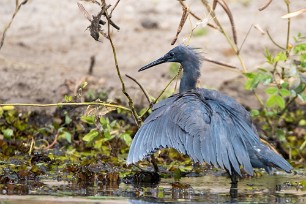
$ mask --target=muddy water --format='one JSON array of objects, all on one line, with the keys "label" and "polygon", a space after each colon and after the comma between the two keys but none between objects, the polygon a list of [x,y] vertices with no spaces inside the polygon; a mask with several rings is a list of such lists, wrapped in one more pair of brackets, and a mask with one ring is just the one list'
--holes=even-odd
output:
[{"label": "muddy water", "polygon": [[122,183],[118,185],[106,186],[100,185],[88,187],[83,187],[75,186],[66,182],[59,182],[52,180],[41,180],[42,186],[30,185],[32,183],[1,186],[0,204],[25,204],[48,203],[52,204],[57,203],[133,203],[163,203],[167,202],[176,203],[191,203],[195,202],[208,203],[306,203],[306,190],[302,183],[306,181],[306,174],[301,172],[295,175],[291,175],[280,173],[271,176],[266,174],[257,178],[245,178],[239,182],[237,198],[233,198],[229,195],[230,183],[229,179],[224,176],[208,175],[201,177],[190,177],[182,178],[179,183],[174,183],[174,179],[162,179],[159,185],[155,187],[146,187],[136,188],[131,185],[127,185]]}]

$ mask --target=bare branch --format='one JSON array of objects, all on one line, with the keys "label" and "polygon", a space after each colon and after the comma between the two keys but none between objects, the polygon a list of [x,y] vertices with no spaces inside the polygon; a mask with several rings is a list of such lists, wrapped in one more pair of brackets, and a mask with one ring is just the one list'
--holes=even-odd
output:
[{"label": "bare branch", "polygon": [[239,68],[235,66],[229,65],[222,62],[217,61],[210,59],[206,57],[204,57],[204,60],[212,63],[226,67],[232,69],[237,69],[238,71]]},{"label": "bare branch", "polygon": [[[233,38],[235,44],[237,45],[237,35],[234,22],[233,16],[227,4],[224,0],[216,0],[217,4],[218,2],[219,4],[223,9],[226,13],[229,18],[232,30]],[[215,10],[216,4],[215,7],[212,8]]]},{"label": "bare branch", "polygon": [[129,78],[137,84],[143,92],[146,98],[150,105],[152,102],[153,101],[151,101],[149,96],[147,92],[141,84],[134,78],[126,74],[126,78],[127,76]]},{"label": "bare branch", "polygon": [[0,104],[0,108],[2,106],[16,106],[33,107],[47,107],[64,106],[81,106],[96,105],[108,107],[115,108],[117,108],[128,111],[132,111],[129,108],[119,105],[103,102],[84,102],[80,103],[66,102],[68,103],[64,102],[66,103],[62,103],[46,104],[30,104],[18,103],[4,104]]},{"label": "bare branch", "polygon": [[[104,9],[104,14],[107,20],[108,24],[107,24],[109,40],[110,43],[112,48],[113,56],[117,73],[118,76],[121,83],[122,93],[127,97],[130,109],[137,125],[139,126],[141,123],[141,119],[138,115],[135,109],[133,101],[129,95],[126,91],[125,83],[124,82],[122,78],[121,73],[118,62],[117,57],[116,50],[113,41],[111,37],[110,28],[111,22],[112,22],[109,15],[108,14],[107,9]],[[107,7],[105,0],[101,0],[102,6],[102,10]]]},{"label": "bare branch", "polygon": [[2,47],[3,46],[6,34],[6,33],[10,27],[14,19],[21,7],[21,6],[25,5],[28,1],[29,0],[24,0],[23,2],[19,4],[19,2],[20,1],[16,0],[16,7],[14,12],[12,16],[10,21],[9,22],[5,27],[3,32],[0,44],[0,51]]},{"label": "bare branch", "polygon": [[274,40],[270,34],[268,30],[266,30],[266,32],[269,38],[272,42],[274,45],[283,50],[285,50],[285,48],[281,46],[275,41]]},{"label": "bare branch", "polygon": [[55,136],[55,137],[52,143],[50,144],[46,147],[45,146],[45,150],[49,150],[51,148],[56,144],[58,139],[59,134],[58,132]]},{"label": "bare branch", "polygon": [[272,0],[268,0],[265,4],[258,9],[259,11],[263,11],[265,9],[271,4]]},{"label": "bare branch", "polygon": [[240,47],[237,51],[237,53],[240,53],[243,47],[244,43],[245,43],[247,38],[248,38],[250,32],[253,26],[254,25],[251,25],[244,39],[243,40],[243,41]]},{"label": "bare branch", "polygon": [[111,17],[113,12],[117,6],[119,4],[120,0],[117,0],[117,1],[113,7],[109,15]]},{"label": "bare branch", "polygon": [[90,64],[88,72],[89,75],[92,75],[93,74],[93,70],[95,63],[95,57],[93,54],[90,58]]},{"label": "bare branch", "polygon": [[180,33],[185,23],[188,16],[188,10],[189,10],[187,6],[181,1],[183,0],[179,0],[181,3],[183,11],[183,13],[178,27],[177,32],[175,37],[171,43],[171,45],[174,45],[177,40],[178,36]]}]

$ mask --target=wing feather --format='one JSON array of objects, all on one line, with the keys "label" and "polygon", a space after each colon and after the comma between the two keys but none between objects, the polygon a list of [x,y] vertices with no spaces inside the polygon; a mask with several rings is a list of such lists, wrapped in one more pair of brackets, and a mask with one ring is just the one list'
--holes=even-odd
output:
[{"label": "wing feather", "polygon": [[[234,171],[241,175],[240,168],[241,164],[248,174],[253,174],[253,170],[248,152],[247,147],[255,142],[257,144],[259,140],[250,121],[247,111],[230,97],[218,99],[220,95],[218,92],[201,89],[174,95],[160,102],[153,107],[153,111],[136,134],[131,146],[127,161],[127,163],[134,163],[146,157],[157,149],[161,148],[171,147],[176,149],[180,152],[188,155],[195,161],[206,162],[215,166],[227,169],[229,172]],[[229,98],[229,101],[224,100]]]}]

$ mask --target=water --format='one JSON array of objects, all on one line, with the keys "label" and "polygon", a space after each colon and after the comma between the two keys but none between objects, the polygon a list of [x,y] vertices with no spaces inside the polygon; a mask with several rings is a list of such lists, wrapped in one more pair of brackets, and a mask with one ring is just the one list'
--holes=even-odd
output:
[{"label": "water", "polygon": [[306,179],[305,173],[292,174],[278,173],[274,175],[263,174],[263,176],[256,178],[247,178],[243,179],[239,182],[237,198],[233,198],[229,195],[230,181],[228,177],[209,174],[202,177],[188,177],[180,179],[179,183],[175,183],[174,179],[162,179],[160,183],[154,187],[135,187],[122,183],[117,183],[106,185],[101,185],[81,187],[75,184],[62,181],[51,180],[47,178],[36,181],[27,181],[22,184],[12,184],[0,185],[0,204],[27,204],[46,203],[50,204],[57,203],[63,203],[67,204],[74,203],[133,203],[137,204],[144,203],[197,203],[287,203],[306,203],[306,188],[302,184]]}]

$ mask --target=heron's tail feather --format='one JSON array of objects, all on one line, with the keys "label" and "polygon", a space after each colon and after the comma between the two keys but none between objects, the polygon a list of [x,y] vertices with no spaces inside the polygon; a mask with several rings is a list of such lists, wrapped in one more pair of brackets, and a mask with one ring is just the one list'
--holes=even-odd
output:
[{"label": "heron's tail feather", "polygon": [[261,151],[260,158],[261,156],[264,162],[264,166],[265,170],[269,173],[271,173],[271,167],[274,167],[279,168],[287,172],[288,173],[290,173],[293,168],[283,157],[269,148],[263,145],[262,145],[260,149],[261,149],[260,153]]}]

